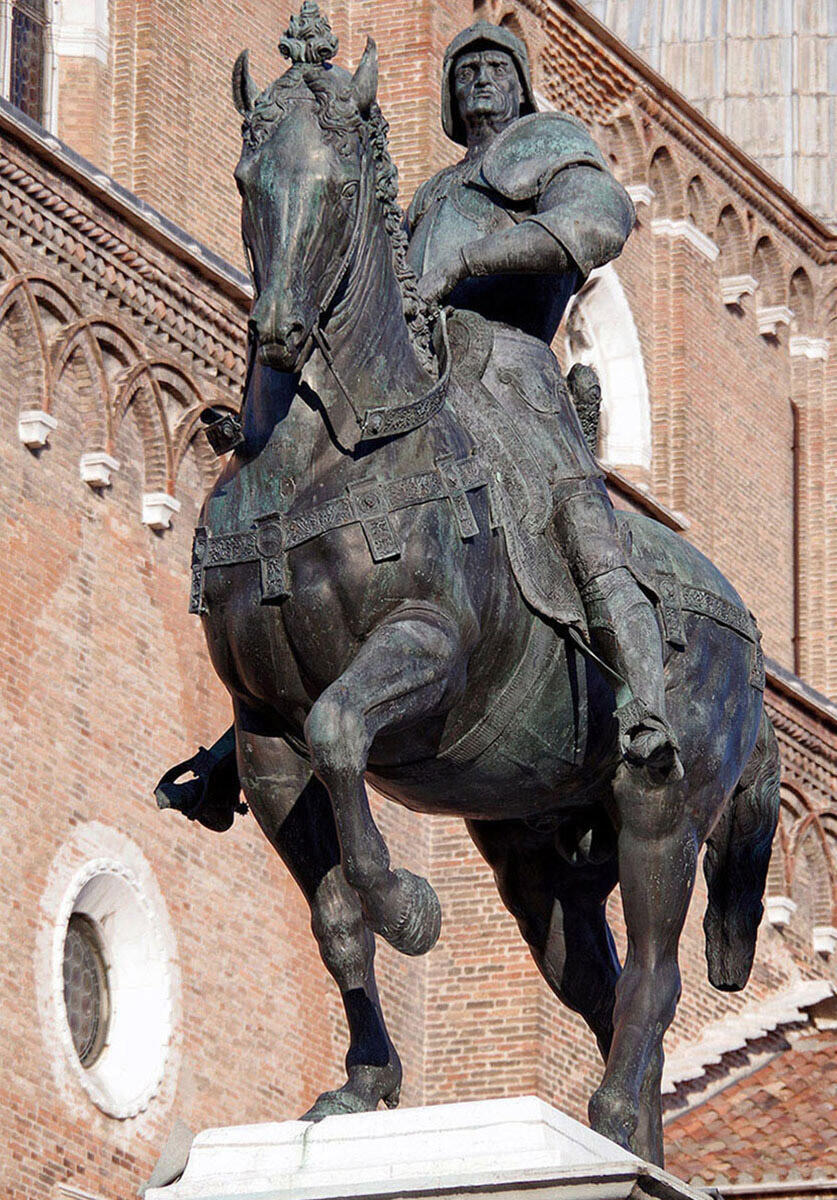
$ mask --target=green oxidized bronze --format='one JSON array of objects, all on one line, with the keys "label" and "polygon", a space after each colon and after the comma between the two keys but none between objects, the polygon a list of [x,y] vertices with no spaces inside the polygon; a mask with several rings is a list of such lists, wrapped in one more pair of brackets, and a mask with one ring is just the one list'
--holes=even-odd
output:
[{"label": "green oxidized bronze", "polygon": [[[192,610],[200,614],[214,666],[233,699],[235,730],[164,777],[157,799],[218,830],[229,826],[242,789],[252,811],[306,895],[323,960],[341,989],[350,1032],[346,1083],[316,1100],[309,1118],[397,1103],[402,1069],[384,1022],[374,976],[374,933],[408,955],[427,952],[440,934],[440,905],[427,880],[396,867],[370,812],[364,782],[413,811],[462,816],[549,985],[592,1029],[607,1066],[589,1109],[595,1129],[661,1163],[661,1041],[680,994],[676,953],[702,843],[707,843],[707,958],[715,987],[741,989],[750,971],[778,802],[778,751],[762,705],[763,669],[756,626],[734,589],[698,551],[659,524],[634,514],[614,514],[593,454],[599,393],[591,370],[577,367],[565,382],[549,345],[567,304],[591,270],[618,254],[634,223],[631,203],[579,121],[560,113],[536,113],[524,47],[511,34],[482,22],[457,37],[445,60],[443,120],[466,156],[419,188],[404,226],[377,91],[377,55],[371,42],[354,76],[332,64],[337,42],[315,3],[305,3],[280,44],[291,68],[263,92],[253,83],[244,54],[234,68],[234,97],[243,119],[243,152],[236,173],[256,291],[250,322],[251,364],[240,429],[217,428],[216,441],[235,445],[203,507],[192,564]],[[628,959],[618,963],[603,906],[618,882],[628,931]]]}]

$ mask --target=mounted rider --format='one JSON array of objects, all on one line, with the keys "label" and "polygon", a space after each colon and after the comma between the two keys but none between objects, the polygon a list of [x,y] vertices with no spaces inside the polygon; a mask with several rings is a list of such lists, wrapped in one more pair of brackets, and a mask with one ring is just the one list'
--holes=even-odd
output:
[{"label": "mounted rider", "polygon": [[[613,176],[582,123],[568,113],[537,113],[525,44],[509,30],[481,20],[456,36],[444,55],[441,122],[448,137],[467,148],[463,160],[433,176],[419,188],[408,211],[409,257],[425,301],[443,301],[492,321],[519,391],[533,386],[529,364],[538,358],[542,378],[544,350],[552,342],[568,303],[593,270],[619,255],[636,219],[631,199]],[[592,649],[621,683],[616,689],[621,751],[626,761],[676,777],[682,773],[677,742],[666,715],[661,634],[652,604],[632,574],[600,470],[586,448],[573,412],[562,415],[560,470],[551,465],[552,506],[551,529],[582,599]],[[560,371],[550,350],[549,372]]]}]

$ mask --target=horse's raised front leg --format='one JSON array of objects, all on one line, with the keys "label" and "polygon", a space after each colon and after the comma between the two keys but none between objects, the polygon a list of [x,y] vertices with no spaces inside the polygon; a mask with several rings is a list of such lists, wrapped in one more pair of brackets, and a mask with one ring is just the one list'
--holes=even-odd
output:
[{"label": "horse's raised front leg", "polygon": [[674,1016],[681,986],[678,958],[678,946],[693,887],[700,840],[690,815],[694,805],[687,800],[684,781],[654,787],[641,773],[621,766],[614,788],[621,826],[619,836],[619,877],[627,934],[627,958],[616,989],[614,1036],[602,1082],[588,1105],[593,1129],[654,1162],[662,1163],[662,1133],[659,1089],[663,1036]]},{"label": "horse's raised front leg", "polygon": [[324,963],[341,990],[351,1039],[346,1059],[347,1081],[341,1088],[321,1094],[305,1117],[316,1120],[331,1114],[374,1110],[382,1099],[390,1108],[398,1102],[402,1067],[386,1028],[378,995],[374,970],[374,939],[363,919],[358,898],[346,882],[340,864],[340,851],[331,804],[326,790],[305,762],[279,737],[266,732],[258,716],[238,708],[236,725],[239,769],[243,789],[257,821],[293,875],[310,906],[312,927]]},{"label": "horse's raised front leg", "polygon": [[364,780],[369,751],[378,733],[395,732],[439,711],[461,675],[460,639],[454,623],[444,615],[424,608],[418,613],[406,614],[375,629],[345,672],[320,696],[309,714],[305,730],[314,769],[330,793],[340,841],[345,878],[358,894],[368,926],[405,954],[416,955],[429,951],[440,933],[441,912],[437,896],[427,881],[403,869],[391,870],[389,851],[371,815]]}]

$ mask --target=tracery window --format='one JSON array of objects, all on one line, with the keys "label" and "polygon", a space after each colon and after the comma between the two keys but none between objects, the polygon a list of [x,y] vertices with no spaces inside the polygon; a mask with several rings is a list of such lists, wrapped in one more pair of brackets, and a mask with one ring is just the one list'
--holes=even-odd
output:
[{"label": "tracery window", "polygon": [[41,123],[46,123],[47,109],[47,62],[49,17],[48,0],[14,0],[0,6],[5,9],[3,34],[7,49],[5,54],[6,94],[12,103],[28,116]]}]

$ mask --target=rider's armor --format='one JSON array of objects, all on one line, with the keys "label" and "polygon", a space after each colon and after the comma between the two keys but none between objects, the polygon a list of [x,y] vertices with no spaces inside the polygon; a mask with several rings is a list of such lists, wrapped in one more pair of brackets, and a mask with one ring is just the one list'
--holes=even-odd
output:
[{"label": "rider's armor", "polygon": [[[633,205],[580,121],[566,113],[535,113],[525,49],[510,31],[480,22],[454,40],[446,56],[443,83],[443,121],[447,134],[464,145],[464,128],[456,113],[451,79],[456,57],[469,47],[493,45],[511,55],[522,83],[522,116],[507,125],[482,154],[470,152],[461,162],[438,173],[418,189],[408,213],[409,261],[419,277],[461,255],[469,273],[446,298],[448,303],[550,345],[568,303],[593,270],[618,255],[636,220]],[[666,720],[661,635],[652,605],[630,570],[601,473],[577,429],[565,430],[561,452],[549,465],[553,496],[552,529],[583,601],[592,648],[621,683],[616,688],[621,749],[628,761],[653,761],[679,771],[676,739]],[[563,270],[543,271],[543,230],[555,241]],[[521,376],[517,357],[515,374],[524,393],[529,381]],[[491,235],[499,235],[494,252]],[[516,228],[513,244],[507,235]]]}]

